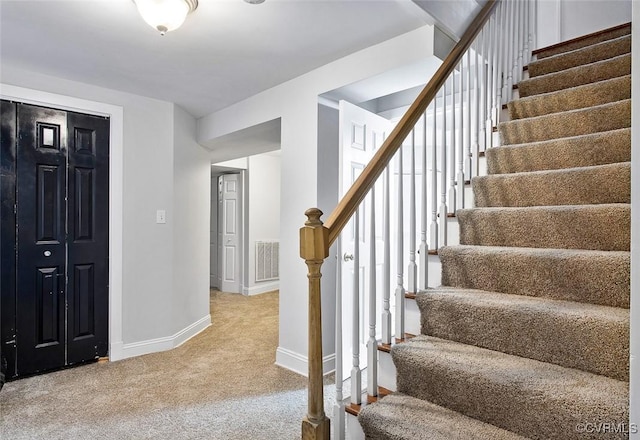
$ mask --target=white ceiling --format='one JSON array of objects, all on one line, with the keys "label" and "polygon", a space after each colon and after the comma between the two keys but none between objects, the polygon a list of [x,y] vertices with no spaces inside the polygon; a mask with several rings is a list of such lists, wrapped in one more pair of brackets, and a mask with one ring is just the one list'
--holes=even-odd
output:
[{"label": "white ceiling", "polygon": [[431,21],[424,11],[409,0],[269,0],[259,5],[252,5],[240,0],[200,0],[198,8],[180,29],[161,36],[141,19],[132,0],[0,0],[0,82],[3,66],[39,71],[45,74],[174,102],[196,117],[201,117],[351,53],[417,28]]}]

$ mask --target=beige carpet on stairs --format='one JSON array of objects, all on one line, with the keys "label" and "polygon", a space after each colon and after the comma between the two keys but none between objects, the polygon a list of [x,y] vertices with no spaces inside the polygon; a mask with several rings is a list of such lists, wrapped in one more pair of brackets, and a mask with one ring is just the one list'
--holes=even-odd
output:
[{"label": "beige carpet on stairs", "polygon": [[[422,335],[393,347],[391,351],[397,371],[398,392],[362,409],[359,419],[368,440],[486,439],[515,438],[574,440],[628,438],[629,301],[630,289],[630,26],[619,26],[605,33],[538,52],[538,60],[529,64],[530,77],[519,84],[520,99],[508,104],[511,121],[499,124],[502,146],[486,151],[488,175],[472,179],[476,207],[458,211],[461,245],[441,248],[439,254],[442,264],[442,288],[427,290],[416,295],[421,314]],[[592,435],[579,428],[585,424],[606,424],[617,428]]]}]

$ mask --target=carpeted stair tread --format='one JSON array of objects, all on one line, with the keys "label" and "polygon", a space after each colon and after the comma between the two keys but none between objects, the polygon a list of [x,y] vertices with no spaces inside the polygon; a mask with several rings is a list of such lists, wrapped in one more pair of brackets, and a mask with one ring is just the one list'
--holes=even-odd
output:
[{"label": "carpeted stair tread", "polygon": [[439,248],[438,254],[442,264],[442,284],[446,286],[474,289],[537,297],[597,304],[607,306],[628,308],[630,299],[630,252],[587,250],[456,245]]},{"label": "carpeted stair tread", "polygon": [[511,120],[533,117],[594,106],[631,98],[631,75],[623,76],[552,92],[535,95],[509,102],[508,107]]},{"label": "carpeted stair tread", "polygon": [[629,313],[628,309],[477,290],[441,287],[424,291],[417,295],[416,300],[420,310],[422,334],[473,345],[489,349],[603,375],[619,380],[628,380],[629,338]]},{"label": "carpeted stair tread", "polygon": [[536,247],[628,251],[630,244],[630,204],[603,204],[597,205],[548,206],[538,207],[479,208],[458,210],[457,215],[460,227],[460,244],[487,246]]},{"label": "carpeted stair tread", "polygon": [[631,128],[624,128],[615,130],[584,135],[525,144],[516,144],[491,148],[486,151],[488,174],[498,174],[569,168],[584,166],[589,166],[620,162],[626,162],[631,160]]},{"label": "carpeted stair tread", "polygon": [[592,107],[505,122],[499,124],[500,135],[503,145],[528,143],[582,135],[631,127],[631,99],[622,100]]},{"label": "carpeted stair tread", "polygon": [[625,162],[596,166],[495,175],[490,175],[474,177],[472,181],[475,203],[476,207],[511,207],[596,204],[619,203],[630,203],[631,191],[631,162]]},{"label": "carpeted stair tread", "polygon": [[394,393],[373,404],[364,406],[359,413],[358,419],[368,440],[446,440],[455,439],[478,440],[525,440],[525,438],[516,434],[466,416],[438,405],[400,393]]},{"label": "carpeted stair tread", "polygon": [[518,83],[518,91],[521,98],[543,93],[546,93],[613,78],[631,74],[631,54],[626,54],[586,65],[580,66],[549,74],[523,80]]},{"label": "carpeted stair tread", "polygon": [[[603,376],[455,342],[421,335],[405,343],[394,346],[391,351],[397,371],[397,387],[399,392],[440,405],[474,418],[525,436],[546,439],[576,440],[585,438],[576,426],[580,423],[628,423],[628,383]],[[604,433],[597,438],[607,439],[620,438],[618,433]]]},{"label": "carpeted stair tread", "polygon": [[534,77],[551,73],[611,58],[615,56],[626,54],[631,52],[631,35],[625,35],[620,37],[591,45],[538,60],[530,62],[528,66],[529,77]]},{"label": "carpeted stair tread", "polygon": [[631,33],[631,23],[627,23],[622,25],[596,32],[582,37],[543,48],[535,50],[534,53],[537,59],[541,59],[561,53],[571,51],[601,42],[617,38]]}]

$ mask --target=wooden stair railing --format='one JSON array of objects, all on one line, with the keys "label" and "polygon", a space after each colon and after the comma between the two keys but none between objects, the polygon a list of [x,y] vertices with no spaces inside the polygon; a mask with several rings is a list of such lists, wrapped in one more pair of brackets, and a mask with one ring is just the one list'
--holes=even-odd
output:
[{"label": "wooden stair railing", "polygon": [[341,232],[427,108],[468,49],[501,0],[488,0],[453,49],[379,149],[352,186],[329,216],[325,224],[321,221],[322,211],[314,207],[304,212],[308,219],[300,230],[300,255],[308,266],[309,293],[308,312],[308,335],[309,339],[308,360],[308,412],[302,423],[302,440],[330,440],[330,421],[324,410],[322,358],[321,295],[320,284],[321,266],[329,254],[329,248],[336,240]]}]

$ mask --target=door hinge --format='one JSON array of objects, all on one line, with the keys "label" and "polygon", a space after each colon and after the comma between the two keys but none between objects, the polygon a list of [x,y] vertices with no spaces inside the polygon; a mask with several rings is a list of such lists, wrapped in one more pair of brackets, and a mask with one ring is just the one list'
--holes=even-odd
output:
[{"label": "door hinge", "polygon": [[14,204],[14,215],[17,214],[17,204]]}]

